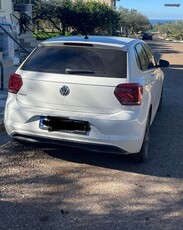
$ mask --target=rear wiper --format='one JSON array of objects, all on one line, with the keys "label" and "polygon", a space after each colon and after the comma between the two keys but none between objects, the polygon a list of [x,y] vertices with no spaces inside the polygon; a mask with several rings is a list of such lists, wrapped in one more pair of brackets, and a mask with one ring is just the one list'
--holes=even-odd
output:
[{"label": "rear wiper", "polygon": [[72,69],[66,68],[65,71],[66,74],[95,74],[95,72],[91,70],[87,70],[77,69]]}]

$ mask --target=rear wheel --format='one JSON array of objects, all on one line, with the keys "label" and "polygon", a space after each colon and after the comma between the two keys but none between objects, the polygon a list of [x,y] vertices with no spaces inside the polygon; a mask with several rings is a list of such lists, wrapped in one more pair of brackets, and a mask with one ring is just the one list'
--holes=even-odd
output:
[{"label": "rear wheel", "polygon": [[149,145],[149,141],[150,137],[149,139],[150,129],[150,113],[147,120],[146,131],[145,129],[145,134],[142,146],[140,152],[137,153],[132,155],[132,159],[137,162],[141,163],[146,162],[148,158]]}]

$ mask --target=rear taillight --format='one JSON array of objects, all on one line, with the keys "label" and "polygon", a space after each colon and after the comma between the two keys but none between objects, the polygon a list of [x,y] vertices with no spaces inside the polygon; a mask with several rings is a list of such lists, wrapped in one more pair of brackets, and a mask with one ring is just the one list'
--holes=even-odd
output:
[{"label": "rear taillight", "polygon": [[142,101],[143,90],[143,86],[139,85],[141,84],[133,83],[129,83],[125,84],[121,84],[117,86],[114,92],[115,95],[119,101],[122,105],[140,105]]},{"label": "rear taillight", "polygon": [[8,90],[10,93],[17,94],[20,89],[22,86],[23,85],[22,78],[20,75],[14,73],[14,74],[11,75],[9,79],[8,88]]}]

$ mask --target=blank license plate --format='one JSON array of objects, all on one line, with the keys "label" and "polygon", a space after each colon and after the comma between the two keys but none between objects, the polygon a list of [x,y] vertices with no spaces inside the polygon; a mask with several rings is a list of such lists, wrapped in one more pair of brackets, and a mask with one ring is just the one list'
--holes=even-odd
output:
[{"label": "blank license plate", "polygon": [[40,119],[39,127],[43,129],[47,128],[50,132],[56,131],[71,132],[83,134],[85,134],[90,130],[90,126],[89,122],[85,121],[76,120],[65,118],[59,117],[45,116],[41,116]]}]

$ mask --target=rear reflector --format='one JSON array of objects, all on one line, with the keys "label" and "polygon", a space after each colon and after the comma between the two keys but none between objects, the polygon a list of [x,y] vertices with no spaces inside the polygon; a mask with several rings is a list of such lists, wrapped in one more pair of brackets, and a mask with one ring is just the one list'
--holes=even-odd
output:
[{"label": "rear reflector", "polygon": [[22,78],[20,75],[14,73],[14,74],[11,75],[9,79],[8,88],[8,90],[10,93],[17,94],[20,89],[22,86],[23,85]]},{"label": "rear reflector", "polygon": [[133,83],[130,83],[126,84],[121,84],[117,86],[114,92],[114,93],[116,97],[122,105],[140,105],[142,101],[143,90],[143,86],[139,85],[141,84]]}]

